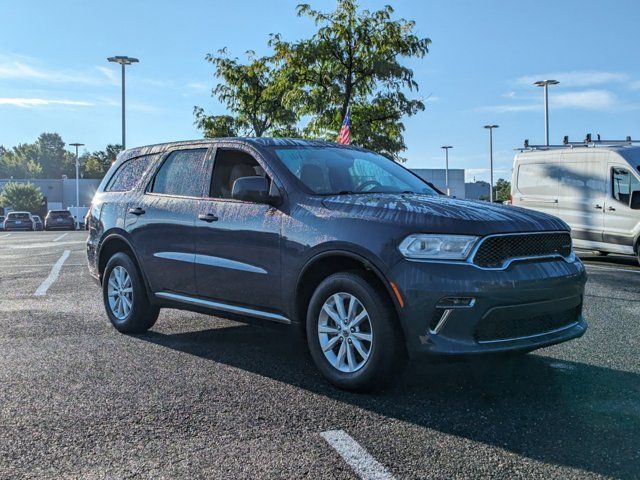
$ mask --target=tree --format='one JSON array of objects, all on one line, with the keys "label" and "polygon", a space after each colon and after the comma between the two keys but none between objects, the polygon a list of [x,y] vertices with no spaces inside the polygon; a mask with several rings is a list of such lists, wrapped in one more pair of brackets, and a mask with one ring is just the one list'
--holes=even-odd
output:
[{"label": "tree", "polygon": [[82,178],[88,178],[101,179],[106,173],[112,164],[116,159],[118,154],[122,151],[122,146],[120,145],[109,144],[104,151],[95,151],[92,153],[86,153],[80,158],[80,162],[82,170]]},{"label": "tree", "polygon": [[285,90],[285,84],[279,81],[279,67],[268,57],[256,57],[253,52],[247,52],[249,63],[243,64],[236,58],[226,57],[226,49],[221,49],[218,57],[207,53],[206,60],[213,64],[216,70],[216,76],[222,81],[212,90],[212,96],[216,96],[232,115],[207,116],[201,107],[194,107],[195,123],[207,138],[223,136],[249,135],[259,137],[281,128],[293,129],[298,118],[293,110],[284,106],[282,100]]},{"label": "tree", "polygon": [[75,176],[75,155],[65,149],[65,143],[59,134],[55,133],[42,133],[38,138],[36,142],[38,162],[42,167],[42,172],[43,178],[59,178],[63,175],[67,175],[68,177]]},{"label": "tree", "polygon": [[282,70],[277,78],[283,93],[283,103],[294,108],[299,117],[309,116],[310,120],[304,131],[306,135],[334,139],[349,107],[351,117],[353,142],[399,160],[399,153],[406,149],[402,133],[404,129],[402,117],[414,115],[425,108],[422,100],[409,98],[406,92],[419,89],[412,70],[399,62],[401,58],[421,58],[428,53],[429,39],[418,37],[414,32],[415,23],[404,19],[392,20],[393,9],[389,5],[378,11],[358,10],[355,0],[338,0],[336,11],[327,13],[312,9],[310,5],[305,4],[297,6],[297,15],[311,18],[319,28],[310,38],[294,42],[284,41],[279,34],[272,36],[270,42],[275,51],[274,60],[282,64]]},{"label": "tree", "polygon": [[495,199],[496,200],[501,202],[509,200],[511,195],[511,184],[509,181],[499,178],[496,183],[494,187]]},{"label": "tree", "polygon": [[40,207],[43,201],[43,196],[41,191],[38,187],[31,183],[26,183],[8,182],[4,187],[0,195],[0,202],[3,206],[8,207],[14,210],[25,211],[37,211]]}]

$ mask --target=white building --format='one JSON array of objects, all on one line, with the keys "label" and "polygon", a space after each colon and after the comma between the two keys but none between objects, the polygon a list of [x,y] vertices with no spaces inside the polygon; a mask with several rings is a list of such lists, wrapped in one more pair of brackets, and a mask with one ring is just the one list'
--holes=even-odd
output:
[{"label": "white building", "polygon": [[[446,174],[445,169],[412,169],[410,170],[425,180],[433,184],[444,193],[446,193]],[[449,187],[451,196],[463,199],[465,198],[465,169],[449,169]]]}]

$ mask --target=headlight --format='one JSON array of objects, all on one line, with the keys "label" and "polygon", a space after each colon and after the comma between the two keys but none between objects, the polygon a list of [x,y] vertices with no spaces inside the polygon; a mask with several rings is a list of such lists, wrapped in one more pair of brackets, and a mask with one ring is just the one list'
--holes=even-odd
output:
[{"label": "headlight", "polygon": [[462,260],[467,258],[478,239],[476,236],[454,235],[424,234],[413,234],[404,239],[399,246],[400,251],[406,258],[421,259]]}]

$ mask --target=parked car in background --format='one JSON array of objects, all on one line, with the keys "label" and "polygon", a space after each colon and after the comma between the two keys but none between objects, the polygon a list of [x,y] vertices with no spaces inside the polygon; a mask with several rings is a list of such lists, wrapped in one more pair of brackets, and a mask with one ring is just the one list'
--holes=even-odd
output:
[{"label": "parked car in background", "polygon": [[35,230],[35,223],[30,213],[28,212],[10,212],[7,216],[4,223],[4,227],[6,231],[31,231]]},{"label": "parked car in background", "polygon": [[4,225],[5,217],[4,215],[0,215],[0,231],[4,231]]},{"label": "parked car in background", "polygon": [[113,326],[121,332],[144,332],[153,326],[162,307],[192,310],[243,321],[275,323],[303,329],[316,368],[333,384],[349,390],[369,390],[394,380],[408,355],[470,355],[507,352],[526,352],[582,336],[587,327],[581,313],[586,275],[584,266],[573,253],[568,225],[553,216],[514,207],[455,199],[440,195],[419,177],[390,159],[364,149],[317,141],[257,138],[172,143],[128,150],[121,154],[104,178],[92,202],[87,243],[89,271],[101,284],[106,313]]},{"label": "parked car in background", "polygon": [[32,217],[34,221],[34,230],[38,231],[42,231],[43,229],[43,223],[41,219],[38,215],[32,215]]},{"label": "parked car in background", "polygon": [[602,140],[583,144],[552,147],[530,147],[515,155],[512,182],[512,204],[557,216],[569,224],[575,247],[596,251],[604,255],[611,253],[635,255],[640,259],[640,146],[635,146],[630,142],[609,142]]},{"label": "parked car in background", "polygon": [[67,210],[50,210],[45,218],[44,229],[47,230],[75,230],[75,221],[71,213]]}]

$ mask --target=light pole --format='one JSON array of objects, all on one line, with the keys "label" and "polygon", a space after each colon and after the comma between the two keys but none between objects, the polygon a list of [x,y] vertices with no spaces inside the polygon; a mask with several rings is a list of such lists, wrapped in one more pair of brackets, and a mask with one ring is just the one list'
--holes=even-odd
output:
[{"label": "light pole", "polygon": [[80,146],[85,146],[81,143],[72,143],[68,145],[75,147],[76,158],[75,161],[75,172],[76,180],[75,178],[76,194],[76,228],[79,223],[79,219],[77,218],[79,214],[79,155],[78,150]]},{"label": "light pole", "polygon": [[110,62],[118,63],[121,65],[122,89],[122,148],[126,149],[125,107],[125,66],[140,62],[137,58],[135,58],[124,56],[114,56],[107,59]]},{"label": "light pole", "polygon": [[445,150],[445,176],[446,192],[447,196],[450,196],[449,177],[449,168],[448,153],[449,149],[454,148],[451,146],[442,146],[441,148]]},{"label": "light pole", "polygon": [[544,87],[544,97],[545,119],[545,142],[546,146],[549,146],[549,128],[548,105],[548,85],[556,85],[560,82],[556,80],[541,80],[543,81],[538,81],[533,84],[539,87]]},{"label": "light pole", "polygon": [[494,124],[486,125],[483,127],[489,130],[489,142],[490,164],[490,201],[492,204],[494,200],[493,189],[493,149],[492,132],[494,128],[499,128],[499,126]]}]

